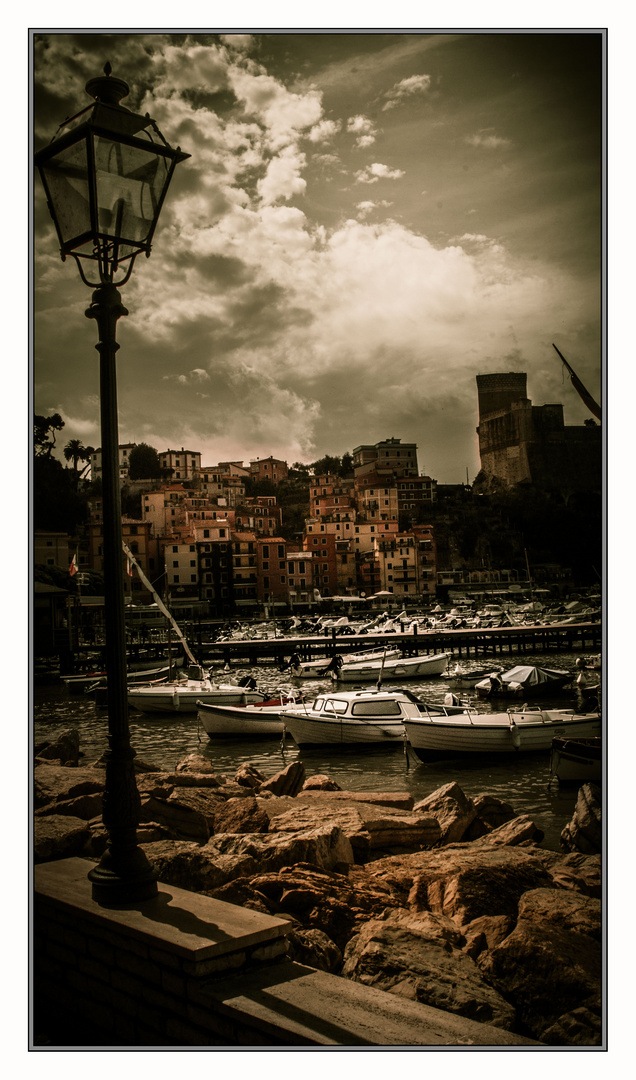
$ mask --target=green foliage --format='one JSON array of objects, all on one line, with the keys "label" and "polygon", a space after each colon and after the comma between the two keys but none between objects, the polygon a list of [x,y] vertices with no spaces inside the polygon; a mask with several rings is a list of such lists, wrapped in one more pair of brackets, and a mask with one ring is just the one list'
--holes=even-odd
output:
[{"label": "green foliage", "polygon": [[145,443],[141,443],[135,445],[131,450],[129,456],[129,468],[128,475],[130,480],[159,479],[162,477],[162,471],[156,449]]}]

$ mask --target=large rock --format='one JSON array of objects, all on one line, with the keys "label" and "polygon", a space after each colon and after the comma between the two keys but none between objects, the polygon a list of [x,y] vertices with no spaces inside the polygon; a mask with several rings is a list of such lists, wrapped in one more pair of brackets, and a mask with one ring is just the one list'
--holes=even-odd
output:
[{"label": "large rock", "polygon": [[97,793],[103,793],[105,781],[105,771],[91,767],[77,767],[69,768],[61,765],[42,762],[36,764],[34,779],[34,807],[38,808],[51,803],[64,802],[77,797]]},{"label": "large rock", "polygon": [[245,798],[233,798],[217,803],[213,816],[213,833],[266,833],[269,828],[269,817],[252,796]]},{"label": "large rock", "polygon": [[561,844],[566,851],[587,854],[601,853],[602,847],[601,798],[600,788],[592,783],[586,783],[579,789],[574,814],[569,824],[565,826],[561,834]]},{"label": "large rock", "polygon": [[351,846],[342,832],[336,827],[325,826],[293,835],[277,834],[216,834],[204,845],[176,842],[142,845],[148,856],[156,864],[161,880],[194,891],[210,892],[237,878],[254,876],[258,873],[274,872],[299,863],[309,864],[329,870],[338,865],[353,862]]},{"label": "large rock", "polygon": [[80,757],[79,740],[79,731],[73,728],[56,733],[53,739],[39,744],[34,747],[36,757],[42,760],[55,760],[65,766],[77,766]]},{"label": "large rock", "polygon": [[442,843],[450,843],[459,842],[476,817],[476,809],[474,804],[464,793],[457,783],[452,782],[441,787],[413,806],[416,812],[435,817],[439,823]]},{"label": "large rock", "polygon": [[271,778],[260,785],[259,793],[263,793],[267,792],[279,796],[295,796],[301,789],[305,780],[305,769],[302,761],[297,760],[292,762],[284,769]]},{"label": "large rock", "polygon": [[600,899],[602,895],[602,867],[600,854],[586,856],[578,853],[571,853],[564,856],[553,864],[549,870],[552,879],[556,886],[563,888],[575,890],[588,896]]},{"label": "large rock", "polygon": [[475,808],[475,817],[462,838],[465,841],[472,841],[491,832],[515,817],[515,812],[511,805],[494,796],[483,793],[474,797],[472,801]]},{"label": "large rock", "polygon": [[171,836],[176,839],[193,839],[203,844],[207,841],[210,835],[210,827],[207,814],[178,798],[170,797],[166,799],[156,797],[152,795],[145,795],[141,797],[140,822],[156,822],[169,830]]},{"label": "large rock", "polygon": [[54,815],[37,816],[34,823],[34,859],[36,863],[79,856],[84,854],[84,849],[90,838],[90,827],[86,821],[67,815]]},{"label": "large rock", "polygon": [[515,1011],[496,990],[487,984],[476,964],[462,949],[464,938],[453,923],[445,918],[426,913],[416,917],[393,911],[385,920],[374,919],[364,924],[346,947],[342,973],[353,980],[483,1023],[510,1030],[515,1026]]},{"label": "large rock", "polygon": [[519,815],[505,822],[498,827],[484,833],[475,843],[483,845],[495,845],[514,846],[530,842],[536,844],[540,843],[544,837],[543,831],[537,827],[529,815]]},{"label": "large rock", "polygon": [[517,925],[497,947],[479,957],[479,964],[487,980],[516,1006],[520,1018],[535,1038],[553,1045],[569,1044],[573,1029],[577,1028],[575,1042],[584,1045],[598,1045],[600,1040],[600,992],[602,971],[600,901],[571,891],[541,888],[529,891],[520,898]]},{"label": "large rock", "polygon": [[316,969],[332,973],[338,973],[342,965],[342,953],[335,943],[321,930],[315,928],[306,930],[293,930],[287,939],[288,945],[288,958],[302,964],[308,965]]},{"label": "large rock", "polygon": [[[317,828],[322,824],[329,823],[341,829],[351,844],[357,862],[362,863],[368,860],[372,852],[385,851],[403,847],[411,848],[431,847],[440,840],[440,828],[435,818],[413,812],[402,813],[398,810],[364,802],[331,797],[331,793],[322,793],[319,798],[313,797],[294,800],[294,808],[279,812],[281,801],[277,800],[273,805],[266,801],[262,804],[269,817],[270,833],[294,831]],[[343,793],[333,793],[338,796]]]},{"label": "large rock", "polygon": [[516,918],[519,899],[529,889],[552,886],[552,878],[532,850],[476,843],[451,845],[439,850],[385,858],[371,864],[369,868],[370,875],[386,882],[398,900],[413,912],[429,911],[449,918],[462,927],[485,915],[510,915]]}]

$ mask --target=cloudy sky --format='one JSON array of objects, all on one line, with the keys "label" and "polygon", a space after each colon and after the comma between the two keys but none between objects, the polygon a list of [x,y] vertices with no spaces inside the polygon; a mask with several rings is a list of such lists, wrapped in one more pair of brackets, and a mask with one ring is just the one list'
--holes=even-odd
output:
[{"label": "cloudy sky", "polygon": [[[130,84],[127,108],[152,115],[169,142],[192,154],[173,179],[149,260],[140,258],[122,296],[130,314],[118,323],[119,441],[201,450],[204,463],[269,456],[305,462],[391,437],[417,442],[419,469],[445,484],[472,480],[478,471],[476,374],[525,370],[533,403],[563,402],[566,424],[579,424],[589,417],[551,345],[555,342],[598,402],[601,397],[602,72],[600,35],[588,33],[314,32],[217,35],[126,33],[46,33],[33,41],[33,131],[36,148],[48,141],[60,121],[88,103],[83,85],[110,61],[114,74]],[[71,260],[62,263],[41,188],[35,180],[34,398],[37,413],[60,412],[67,423],[60,439],[100,445],[95,324],[82,315],[91,297]]]}]

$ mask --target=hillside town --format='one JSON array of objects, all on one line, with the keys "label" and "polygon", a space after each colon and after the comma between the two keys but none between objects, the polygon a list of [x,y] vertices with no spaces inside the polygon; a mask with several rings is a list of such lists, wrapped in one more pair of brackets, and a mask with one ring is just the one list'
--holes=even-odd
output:
[{"label": "hillside town", "polygon": [[[481,471],[472,485],[442,485],[421,470],[417,444],[394,437],[358,446],[342,458],[325,458],[314,467],[291,465],[274,457],[206,464],[196,447],[149,451],[154,475],[146,479],[130,466],[137,448],[133,442],[119,446],[123,541],[134,560],[122,552],[124,586],[129,614],[154,602],[147,582],[187,618],[273,617],[309,611],[326,602],[355,604],[378,597],[385,606],[427,606],[459,596],[546,586],[556,592],[594,583],[593,570],[587,583],[572,565],[533,549],[531,574],[525,537],[497,512],[489,530],[498,542],[483,543],[490,532],[482,517],[487,505],[493,513],[493,494],[524,492],[528,501],[538,492],[570,516],[583,504],[591,515],[601,499],[601,428],[592,420],[580,426],[565,426],[561,405],[533,406],[527,394],[525,373],[477,375]],[[61,628],[68,599],[99,612],[96,588],[102,568],[101,450],[90,452],[90,477],[77,480],[86,499],[87,519],[74,535],[41,528],[35,530],[36,601],[41,637],[50,639]],[[481,512],[479,534],[468,544],[461,528],[468,516]],[[67,573],[66,589],[46,578],[50,567]]]}]

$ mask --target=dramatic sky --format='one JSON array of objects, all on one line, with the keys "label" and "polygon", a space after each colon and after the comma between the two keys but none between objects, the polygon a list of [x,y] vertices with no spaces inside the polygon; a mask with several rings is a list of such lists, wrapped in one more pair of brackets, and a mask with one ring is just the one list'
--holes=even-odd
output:
[{"label": "dramatic sky", "polygon": [[[130,314],[118,323],[119,441],[201,450],[204,464],[274,455],[293,464],[393,437],[417,442],[419,469],[445,484],[472,480],[478,471],[476,374],[525,370],[532,403],[563,402],[566,424],[579,424],[589,417],[551,345],[556,343],[597,401],[601,398],[602,71],[600,35],[587,33],[246,33],[230,35],[127,33],[50,33],[35,37],[33,51],[33,123],[36,148],[49,140],[60,121],[89,103],[83,85],[108,62],[131,87],[125,106],[153,116],[168,141],[192,154],[176,171],[149,259],[139,258],[122,296]],[[96,324],[83,316],[90,298],[72,260],[63,263],[37,178],[34,217],[34,402],[37,413],[60,412],[66,425],[58,440],[100,445]]]}]

